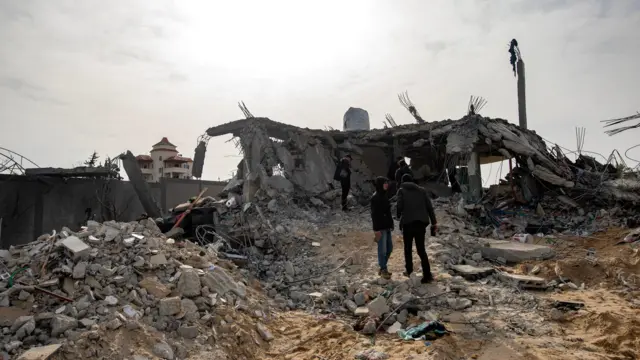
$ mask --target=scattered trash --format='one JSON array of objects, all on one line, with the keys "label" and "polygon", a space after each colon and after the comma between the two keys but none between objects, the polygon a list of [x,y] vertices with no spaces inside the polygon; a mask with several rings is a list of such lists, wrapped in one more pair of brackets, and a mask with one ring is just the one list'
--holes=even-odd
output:
[{"label": "scattered trash", "polygon": [[404,340],[434,340],[450,333],[446,328],[441,322],[437,321],[431,321],[429,322],[425,322],[419,325],[409,328],[405,330],[399,330],[398,335]]}]

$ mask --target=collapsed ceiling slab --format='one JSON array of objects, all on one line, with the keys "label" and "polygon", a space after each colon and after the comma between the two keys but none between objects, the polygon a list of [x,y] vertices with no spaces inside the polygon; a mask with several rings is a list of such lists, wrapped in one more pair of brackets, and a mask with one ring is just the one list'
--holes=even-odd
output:
[{"label": "collapsed ceiling slab", "polygon": [[[545,142],[535,131],[524,129],[503,119],[494,119],[472,114],[459,119],[409,124],[380,129],[345,131],[302,128],[264,118],[250,118],[231,122],[207,129],[207,135],[212,137],[230,134],[239,138],[247,168],[242,175],[258,188],[268,187],[270,182],[266,177],[272,176],[269,168],[279,163],[284,169],[283,176],[296,187],[314,195],[330,190],[335,163],[340,157],[350,153],[353,157],[354,174],[352,181],[356,194],[359,190],[368,195],[373,190],[370,183],[375,176],[386,176],[381,171],[390,165],[397,156],[408,156],[419,166],[428,168],[436,175],[442,174],[453,166],[466,166],[470,163],[490,163],[513,158],[517,166],[531,177],[548,186],[568,189],[593,187],[592,178],[576,171],[576,167],[565,157],[549,151]],[[444,178],[441,176],[424,176],[425,179]],[[372,148],[380,149],[372,155]],[[274,142],[273,138],[283,140]]]}]

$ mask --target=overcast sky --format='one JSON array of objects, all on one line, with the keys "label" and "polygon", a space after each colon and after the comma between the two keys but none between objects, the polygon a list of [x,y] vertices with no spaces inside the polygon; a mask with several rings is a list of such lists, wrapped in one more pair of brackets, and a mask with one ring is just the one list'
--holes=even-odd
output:
[{"label": "overcast sky", "polygon": [[[391,113],[399,124],[414,121],[398,102],[397,94],[406,90],[427,122],[463,116],[470,94],[483,96],[489,101],[482,114],[517,122],[516,82],[509,64],[508,42],[514,37],[519,41],[527,72],[528,124],[542,136],[567,148],[576,149],[575,126],[587,127],[585,149],[608,155],[615,147],[621,151],[640,143],[640,129],[611,137],[604,134],[600,120],[631,115],[640,109],[640,0],[488,0],[395,0],[256,1],[86,0],[0,0],[0,146],[23,154],[42,166],[70,167],[79,163],[95,150],[101,155],[116,155],[128,149],[137,154],[148,152],[153,144],[166,135],[184,155],[192,157],[197,137],[210,127],[243,117],[236,103],[244,101],[253,114],[304,127],[341,127],[342,116],[350,105],[368,110],[373,127],[382,127],[385,112]],[[240,159],[228,136],[211,140],[204,169],[205,179],[227,178]],[[640,159],[639,147],[628,154]]]}]

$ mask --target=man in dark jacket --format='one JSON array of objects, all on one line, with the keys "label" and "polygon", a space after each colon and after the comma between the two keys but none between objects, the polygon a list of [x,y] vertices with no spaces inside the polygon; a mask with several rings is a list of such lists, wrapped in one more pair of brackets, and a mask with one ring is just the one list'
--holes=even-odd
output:
[{"label": "man in dark jacket", "polygon": [[388,180],[382,176],[375,179],[375,185],[376,191],[371,198],[371,211],[372,223],[374,234],[374,238],[377,243],[378,259],[378,263],[380,268],[379,275],[386,279],[391,279],[391,274],[387,268],[387,264],[393,249],[392,234],[392,230],[394,230],[394,223],[391,212],[391,206],[387,195],[388,187]]},{"label": "man in dark jacket", "polygon": [[410,168],[407,163],[403,160],[402,159],[399,163],[399,167],[395,174],[395,178],[397,183],[397,186],[400,187],[404,175],[409,174],[413,179],[413,174]]},{"label": "man in dark jacket", "polygon": [[402,183],[397,195],[397,215],[400,220],[400,228],[403,234],[405,263],[406,269],[405,276],[409,276],[413,272],[412,251],[413,242],[415,239],[416,249],[421,260],[422,271],[423,273],[422,283],[427,283],[432,281],[433,277],[430,270],[430,266],[425,247],[425,243],[426,227],[431,223],[434,230],[437,223],[433,207],[426,190],[413,182],[413,177],[409,174],[405,174],[402,179]]},{"label": "man in dark jacket", "polygon": [[389,184],[387,192],[388,197],[390,198],[396,194],[397,190],[398,183],[395,180],[395,175],[400,166],[400,161],[404,160],[403,159],[402,157],[397,157],[392,163],[389,168],[387,175],[388,183]]},{"label": "man in dark jacket", "polygon": [[341,159],[336,168],[334,176],[334,180],[339,181],[341,185],[342,193],[341,200],[342,210],[347,210],[347,199],[350,188],[351,178],[351,161],[352,159],[350,155],[346,155],[345,157]]}]

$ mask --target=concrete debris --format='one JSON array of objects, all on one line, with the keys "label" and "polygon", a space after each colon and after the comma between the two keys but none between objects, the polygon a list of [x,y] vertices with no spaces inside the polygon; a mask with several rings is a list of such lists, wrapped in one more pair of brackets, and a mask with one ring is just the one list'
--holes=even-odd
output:
[{"label": "concrete debris", "polygon": [[380,317],[386,313],[390,311],[386,298],[380,296],[375,299],[369,303],[367,307],[369,311],[369,314],[374,317]]},{"label": "concrete debris", "polygon": [[517,263],[528,260],[544,260],[549,259],[555,256],[555,251],[551,248],[547,246],[508,241],[490,240],[485,247],[481,248],[481,252],[484,258],[495,260],[499,258],[503,258],[509,263]]},{"label": "concrete debris", "polygon": [[[166,333],[167,342],[159,342],[147,351],[162,359],[186,358],[184,346],[172,347],[174,339],[197,340],[205,328],[209,337],[211,325],[219,326],[238,311],[263,313],[265,305],[249,297],[244,283],[235,279],[226,269],[234,269],[235,265],[194,244],[178,246],[174,243],[168,244],[153,221],[145,221],[125,223],[108,222],[103,224],[92,221],[78,233],[67,229],[53,236],[49,235],[29,244],[3,251],[1,262],[16,276],[12,285],[0,279],[0,342],[4,351],[19,359],[46,359],[60,348],[85,358],[123,358],[108,342],[109,337],[104,333],[147,328],[146,332],[159,331]],[[47,289],[52,295],[33,289],[36,285]],[[236,338],[230,337],[224,342],[233,343],[237,349]],[[34,304],[25,310],[21,308],[26,301]],[[19,272],[27,264],[31,270]],[[92,246],[87,245],[83,240],[91,239]],[[204,351],[205,343],[195,345]],[[246,322],[251,320],[238,318],[234,321]],[[96,347],[96,342],[106,342]]]}]

